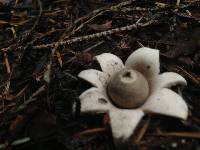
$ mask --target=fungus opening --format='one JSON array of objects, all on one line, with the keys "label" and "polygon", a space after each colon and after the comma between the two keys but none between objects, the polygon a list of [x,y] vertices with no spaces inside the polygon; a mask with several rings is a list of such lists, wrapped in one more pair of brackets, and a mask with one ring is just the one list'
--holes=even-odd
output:
[{"label": "fungus opening", "polygon": [[124,73],[123,76],[123,77],[130,78],[131,78],[131,73],[132,72],[128,71]]}]

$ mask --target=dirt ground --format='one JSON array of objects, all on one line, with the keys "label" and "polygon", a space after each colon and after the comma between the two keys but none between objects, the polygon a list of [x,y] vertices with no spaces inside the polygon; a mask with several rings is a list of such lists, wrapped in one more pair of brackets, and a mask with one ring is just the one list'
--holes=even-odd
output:
[{"label": "dirt ground", "polygon": [[[128,1],[111,0],[0,0],[0,88],[1,92],[0,97],[0,149],[33,150],[120,150],[124,149],[129,150],[200,150],[200,76],[200,0],[126,0]],[[121,144],[116,142],[113,138],[109,124],[108,114],[80,114],[80,102],[78,98],[80,94],[92,86],[77,77],[78,73],[84,69],[95,68],[100,69],[99,65],[94,61],[93,56],[106,52],[112,53],[120,57],[123,61],[135,50],[142,46],[160,49],[161,72],[167,71],[171,71],[179,73],[187,80],[188,84],[182,91],[183,98],[187,103],[189,107],[189,116],[186,121],[159,115],[150,114],[146,115],[140,123],[136,131],[126,143]]]}]

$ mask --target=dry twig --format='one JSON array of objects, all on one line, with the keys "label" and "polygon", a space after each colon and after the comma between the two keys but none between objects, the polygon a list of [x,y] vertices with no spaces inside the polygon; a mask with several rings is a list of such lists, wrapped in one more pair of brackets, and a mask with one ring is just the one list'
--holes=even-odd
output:
[{"label": "dry twig", "polygon": [[116,34],[114,33],[119,33],[125,31],[127,31],[140,28],[145,27],[152,25],[156,25],[160,23],[156,20],[152,20],[150,21],[149,21],[143,24],[142,23],[134,24],[122,27],[109,30],[97,33],[96,33],[89,35],[78,37],[73,38],[66,41],[59,42],[55,42],[50,44],[46,44],[34,46],[31,48],[36,49],[43,49],[53,47],[56,45],[59,45],[60,46],[82,41],[89,40],[97,38],[105,37],[109,35]]}]

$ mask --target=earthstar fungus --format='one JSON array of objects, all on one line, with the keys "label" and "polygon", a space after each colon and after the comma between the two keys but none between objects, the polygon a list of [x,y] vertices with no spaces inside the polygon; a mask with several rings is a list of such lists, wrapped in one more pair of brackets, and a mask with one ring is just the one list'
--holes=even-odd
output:
[{"label": "earthstar fungus", "polygon": [[183,119],[187,119],[188,113],[188,109],[187,105],[180,95],[169,89],[171,87],[175,85],[186,85],[187,83],[185,79],[177,73],[171,72],[167,72],[159,74],[160,70],[159,54],[159,50],[145,47],[136,50],[129,56],[124,65],[121,59],[115,55],[109,53],[105,53],[95,56],[101,67],[102,71],[91,69],[81,71],[78,76],[95,86],[82,93],[79,97],[81,104],[81,113],[108,113],[110,117],[110,123],[113,135],[117,139],[127,140],[134,131],[142,117],[144,116],[144,113],[156,113],[179,118]]}]

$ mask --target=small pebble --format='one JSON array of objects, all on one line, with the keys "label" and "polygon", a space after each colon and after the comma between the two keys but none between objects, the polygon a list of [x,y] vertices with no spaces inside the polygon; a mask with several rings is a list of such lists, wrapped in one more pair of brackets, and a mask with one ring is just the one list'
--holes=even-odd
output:
[{"label": "small pebble", "polygon": [[165,148],[165,145],[161,145],[161,148]]},{"label": "small pebble", "polygon": [[179,145],[178,144],[174,142],[174,143],[171,144],[172,147],[175,148]]},{"label": "small pebble", "polygon": [[181,143],[184,144],[186,143],[186,140],[185,139],[181,139]]}]

